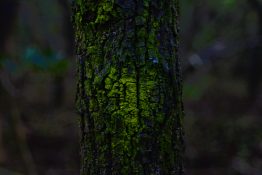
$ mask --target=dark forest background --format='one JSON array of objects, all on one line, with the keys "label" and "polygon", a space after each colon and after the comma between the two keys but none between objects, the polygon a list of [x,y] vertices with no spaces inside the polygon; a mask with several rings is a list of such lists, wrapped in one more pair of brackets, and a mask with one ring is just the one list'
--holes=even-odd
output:
[{"label": "dark forest background", "polygon": [[[222,0],[218,1],[202,0],[181,0],[181,27],[180,46],[183,74],[185,113],[186,150],[185,161],[187,175],[262,175],[262,170],[262,75],[262,0]],[[0,175],[79,175],[79,154],[78,117],[75,111],[76,67],[74,55],[74,44],[72,25],[70,21],[70,1],[62,0],[0,0]]]}]

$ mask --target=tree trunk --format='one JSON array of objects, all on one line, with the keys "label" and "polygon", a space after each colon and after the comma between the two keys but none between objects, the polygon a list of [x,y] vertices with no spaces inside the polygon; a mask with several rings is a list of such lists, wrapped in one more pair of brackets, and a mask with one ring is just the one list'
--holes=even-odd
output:
[{"label": "tree trunk", "polygon": [[18,5],[18,1],[16,0],[0,0],[0,38],[0,55],[1,57],[3,53],[1,52],[5,52],[5,47],[6,41],[10,35],[10,34],[12,30],[13,24],[16,18]]},{"label": "tree trunk", "polygon": [[73,4],[73,22],[75,31],[78,68],[78,80],[76,106],[81,118],[80,122],[81,130],[81,159],[82,163],[81,174],[86,175],[170,175],[183,175],[183,157],[184,147],[182,121],[183,115],[182,93],[178,52],[178,7],[178,0],[105,0],[101,1],[91,0],[75,0]]}]

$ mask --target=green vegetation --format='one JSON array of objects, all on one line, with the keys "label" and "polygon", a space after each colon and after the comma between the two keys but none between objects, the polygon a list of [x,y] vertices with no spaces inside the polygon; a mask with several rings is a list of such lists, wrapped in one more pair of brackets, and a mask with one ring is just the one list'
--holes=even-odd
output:
[{"label": "green vegetation", "polygon": [[167,0],[162,1],[152,0],[121,2],[123,1],[105,0],[97,2],[92,0],[75,0],[73,7],[74,12],[73,19],[75,33],[78,64],[78,75],[77,108],[81,116],[80,122],[82,135],[81,145],[82,165],[81,175],[118,174],[171,174],[183,174],[183,167],[182,163],[184,146],[182,125],[183,111],[183,106],[181,98],[181,85],[178,53],[178,4],[176,0],[171,1]]}]

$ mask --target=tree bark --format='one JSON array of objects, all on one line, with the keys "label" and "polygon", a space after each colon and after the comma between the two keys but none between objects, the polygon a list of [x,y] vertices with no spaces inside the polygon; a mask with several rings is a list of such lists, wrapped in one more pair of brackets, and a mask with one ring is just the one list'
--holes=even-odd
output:
[{"label": "tree bark", "polygon": [[75,33],[77,59],[78,65],[78,80],[76,104],[80,116],[81,140],[81,158],[82,162],[81,175],[157,175],[183,175],[183,158],[184,146],[182,121],[184,116],[182,98],[181,78],[178,52],[179,12],[178,0],[103,0],[99,1],[91,0],[75,0],[73,4],[73,21]]}]

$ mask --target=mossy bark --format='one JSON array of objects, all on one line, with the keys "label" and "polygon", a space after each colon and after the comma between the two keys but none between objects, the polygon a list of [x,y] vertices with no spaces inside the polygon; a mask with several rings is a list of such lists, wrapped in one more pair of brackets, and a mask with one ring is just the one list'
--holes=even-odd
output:
[{"label": "mossy bark", "polygon": [[87,175],[179,175],[183,174],[183,155],[184,147],[182,121],[183,117],[183,111],[181,83],[178,52],[178,19],[179,9],[177,0],[75,0],[73,4],[73,22],[75,31],[78,68],[78,81],[76,105],[81,117],[80,123],[81,127],[81,160],[82,164],[81,175]]}]

